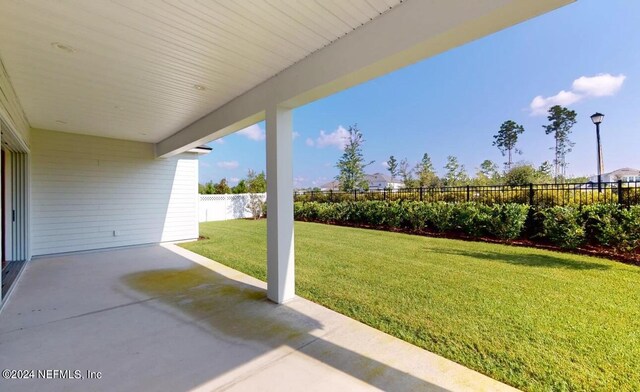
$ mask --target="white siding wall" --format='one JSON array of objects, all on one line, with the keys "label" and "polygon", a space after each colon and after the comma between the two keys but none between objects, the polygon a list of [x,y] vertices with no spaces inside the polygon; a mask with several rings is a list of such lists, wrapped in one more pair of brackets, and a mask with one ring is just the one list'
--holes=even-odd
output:
[{"label": "white siding wall", "polygon": [[155,159],[152,144],[41,130],[33,130],[31,135],[32,151],[32,254],[37,255],[198,238],[198,165],[197,154],[186,153],[165,159]]}]

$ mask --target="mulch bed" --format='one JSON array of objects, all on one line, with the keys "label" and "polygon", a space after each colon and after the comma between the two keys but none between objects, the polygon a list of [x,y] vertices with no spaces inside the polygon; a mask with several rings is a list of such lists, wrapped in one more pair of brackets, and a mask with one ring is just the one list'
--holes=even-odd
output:
[{"label": "mulch bed", "polygon": [[461,233],[443,233],[430,230],[417,230],[383,227],[360,224],[355,224],[340,222],[327,223],[323,222],[307,221],[311,222],[358,228],[401,233],[431,237],[461,240],[473,242],[480,242],[532,248],[548,250],[559,252],[605,258],[636,266],[640,266],[640,250],[633,253],[622,253],[618,252],[613,249],[595,245],[585,245],[579,248],[573,249],[565,249],[546,242],[535,241],[528,239],[504,240],[491,237],[474,237]]}]

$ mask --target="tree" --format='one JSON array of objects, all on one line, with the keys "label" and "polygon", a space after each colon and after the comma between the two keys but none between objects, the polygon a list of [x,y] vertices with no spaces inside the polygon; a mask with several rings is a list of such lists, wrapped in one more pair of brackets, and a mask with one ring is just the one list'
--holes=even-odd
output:
[{"label": "tree", "polygon": [[208,181],[207,183],[203,184],[199,184],[199,194],[213,194],[214,192],[214,185],[212,181]]},{"label": "tree", "polygon": [[247,185],[246,184],[246,180],[242,179],[241,179],[236,186],[232,187],[232,193],[237,194],[241,194],[248,193]]},{"label": "tree", "polygon": [[264,171],[257,173],[250,169],[248,172],[246,182],[247,191],[250,193],[262,193],[266,192],[266,177]]},{"label": "tree", "polygon": [[213,185],[213,193],[216,194],[226,194],[231,193],[231,189],[228,185],[226,178],[222,178],[218,184]]},{"label": "tree", "polygon": [[551,163],[547,161],[545,161],[538,167],[537,171],[538,179],[541,182],[548,182],[552,179],[552,175],[553,167]]},{"label": "tree", "polygon": [[447,164],[443,167],[446,169],[445,180],[445,185],[450,186],[455,186],[462,185],[468,181],[468,176],[466,173],[465,167],[459,163],[457,157],[453,156],[447,156]]},{"label": "tree", "polygon": [[389,159],[386,163],[387,165],[387,169],[389,172],[393,181],[394,180],[398,175],[398,163],[396,159],[392,154]]},{"label": "tree", "polygon": [[500,179],[500,174],[498,170],[498,165],[492,161],[487,159],[482,162],[476,174],[475,183],[479,185],[489,185],[498,183]]},{"label": "tree", "polygon": [[571,152],[574,144],[569,138],[571,132],[571,128],[576,124],[576,112],[561,106],[555,105],[548,110],[548,118],[549,124],[543,126],[547,135],[553,134],[555,141],[555,147],[550,148],[554,151],[555,178],[557,183],[558,178],[564,178],[566,175],[566,169],[568,165],[566,161],[567,154]]},{"label": "tree", "polygon": [[346,145],[344,146],[343,153],[336,166],[340,173],[335,177],[340,183],[340,189],[343,191],[351,191],[355,189],[359,189],[368,190],[368,183],[366,180],[364,171],[365,167],[371,165],[374,161],[365,164],[362,150],[362,146],[365,141],[362,134],[355,124],[348,129],[349,134]]},{"label": "tree", "polygon": [[520,164],[515,166],[507,172],[506,171],[504,181],[506,185],[514,186],[522,186],[537,182],[538,177],[538,173],[536,169],[529,164]]},{"label": "tree", "polygon": [[493,145],[498,148],[503,156],[507,155],[507,161],[505,164],[508,171],[511,167],[513,162],[512,157],[513,154],[520,154],[523,152],[516,148],[519,135],[524,132],[524,127],[511,120],[504,121],[496,135],[494,135],[494,139]]},{"label": "tree", "polygon": [[247,176],[246,182],[249,195],[249,201],[246,207],[247,209],[252,215],[254,219],[258,219],[262,217],[266,209],[266,204],[263,200],[261,193],[266,192],[266,177],[264,171],[257,173],[253,170],[249,170]]},{"label": "tree", "polygon": [[439,179],[436,173],[430,157],[426,152],[422,159],[416,166],[414,170],[417,177],[418,181],[420,187],[434,187],[438,185]]},{"label": "tree", "polygon": [[418,186],[417,181],[413,177],[412,169],[411,171],[407,158],[403,158],[400,163],[398,171],[399,175],[403,182],[405,188],[413,188]]}]

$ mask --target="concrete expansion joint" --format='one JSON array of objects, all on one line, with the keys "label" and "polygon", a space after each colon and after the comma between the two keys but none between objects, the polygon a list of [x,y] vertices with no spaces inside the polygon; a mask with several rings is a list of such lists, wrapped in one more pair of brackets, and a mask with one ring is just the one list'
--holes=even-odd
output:
[{"label": "concrete expansion joint", "polygon": [[19,328],[10,330],[4,332],[0,332],[0,335],[2,335],[17,331],[37,328],[42,326],[56,323],[68,320],[75,319],[110,311],[123,308],[134,305],[140,304],[154,300],[159,298],[157,297],[152,297],[146,299],[123,304],[105,308],[94,311],[84,313],[50,321],[26,327]]}]

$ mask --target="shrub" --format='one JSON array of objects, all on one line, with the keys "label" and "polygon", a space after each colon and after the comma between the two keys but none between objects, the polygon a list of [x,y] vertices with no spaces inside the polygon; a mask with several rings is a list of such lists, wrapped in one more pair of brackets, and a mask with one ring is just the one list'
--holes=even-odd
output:
[{"label": "shrub", "polygon": [[531,238],[544,237],[554,244],[566,248],[575,248],[581,245],[587,240],[594,244],[611,247],[623,252],[636,252],[640,247],[640,205],[625,209],[613,204],[595,204],[582,207],[572,206],[538,207],[529,214],[530,208],[527,204],[512,203],[488,205],[474,202],[454,204],[441,201],[429,203],[414,201],[346,201],[335,203],[311,202],[294,202],[294,216],[296,220],[312,221],[324,223],[345,223],[377,227],[400,228],[419,230],[430,228],[440,232],[461,231],[472,237],[489,236],[509,240],[522,236],[525,230]]},{"label": "shrub", "polygon": [[613,204],[598,204],[585,207],[583,214],[586,224],[588,236],[591,242],[610,247],[622,252],[635,252],[640,246],[640,206],[634,206],[628,209],[625,209]]},{"label": "shrub", "polygon": [[511,240],[519,237],[523,231],[526,223],[530,207],[527,205],[512,203],[495,205],[492,208],[489,224],[489,232],[499,238]]},{"label": "shrub", "polygon": [[582,218],[585,223],[585,231],[587,240],[593,244],[608,244],[608,238],[612,235],[613,226],[616,221],[614,216],[617,212],[618,206],[611,204],[594,204],[583,207],[582,214]]},{"label": "shrub", "polygon": [[454,204],[445,202],[428,203],[424,212],[426,216],[426,226],[431,227],[440,232],[452,231],[455,227],[454,218]]},{"label": "shrub", "polygon": [[246,208],[251,214],[254,219],[260,219],[265,214],[266,210],[266,203],[262,199],[262,195],[254,193],[249,194],[249,200]]},{"label": "shrub", "polygon": [[397,228],[405,227],[406,218],[407,212],[407,207],[400,202],[389,202],[382,205],[386,204],[384,216],[384,222],[388,227]]},{"label": "shrub", "polygon": [[492,213],[492,207],[478,203],[462,203],[453,206],[453,223],[456,228],[469,235],[478,237],[489,234],[489,223]]},{"label": "shrub", "polygon": [[572,249],[576,248],[585,242],[585,230],[583,221],[578,208],[570,206],[556,206],[542,210],[544,215],[543,222],[543,235],[553,243],[563,248]]},{"label": "shrub", "polygon": [[405,213],[403,219],[402,227],[404,227],[415,230],[420,230],[424,229],[427,225],[427,220],[429,216],[429,204],[424,203],[420,202],[403,202]]}]

